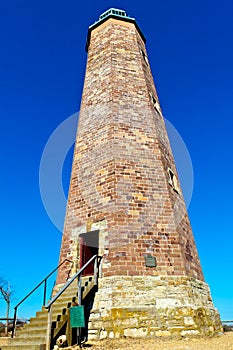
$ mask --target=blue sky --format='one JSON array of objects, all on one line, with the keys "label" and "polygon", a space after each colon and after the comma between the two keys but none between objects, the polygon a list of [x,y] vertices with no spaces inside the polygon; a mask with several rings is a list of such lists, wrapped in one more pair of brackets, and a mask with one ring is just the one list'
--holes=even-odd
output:
[{"label": "blue sky", "polygon": [[[10,281],[15,291],[13,306],[58,263],[61,235],[51,222],[45,211],[40,197],[39,180],[40,159],[47,140],[59,124],[79,109],[86,63],[85,43],[88,26],[94,22],[102,12],[111,7],[122,8],[137,21],[147,39],[147,50],[164,115],[180,133],[189,151],[194,171],[194,189],[189,211],[190,218],[206,281],[210,286],[215,305],[219,309],[222,319],[233,319],[233,289],[232,256],[233,236],[232,209],[233,187],[232,182],[233,116],[232,98],[233,64],[233,24],[232,19],[233,5],[230,0],[214,1],[199,0],[187,2],[183,0],[158,2],[152,1],[96,1],[80,2],[73,0],[68,2],[52,0],[48,1],[10,0],[1,4],[0,23],[1,40],[0,71],[1,159],[1,243],[0,250],[1,256],[0,275]],[[43,296],[40,292],[19,310],[19,317],[29,317],[32,310],[39,308],[39,298]],[[71,155],[69,151],[63,171],[64,188],[67,192],[70,173]],[[5,309],[4,302],[0,299],[0,317],[4,317]]]}]

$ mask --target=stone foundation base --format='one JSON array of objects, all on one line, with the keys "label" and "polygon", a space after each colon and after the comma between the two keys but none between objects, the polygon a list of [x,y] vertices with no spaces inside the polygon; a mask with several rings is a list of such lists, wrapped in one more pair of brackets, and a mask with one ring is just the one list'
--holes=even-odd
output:
[{"label": "stone foundation base", "polygon": [[89,339],[96,339],[130,337],[151,338],[155,337],[168,336],[172,337],[213,335],[222,331],[222,326],[218,312],[214,307],[211,299],[208,285],[201,281],[186,277],[161,277],[157,276],[135,277],[126,277],[120,276],[99,279],[99,290],[96,294],[89,321]]},{"label": "stone foundation base", "polygon": [[119,338],[121,337],[150,338],[167,336],[176,337],[194,336],[213,335],[222,331],[221,323],[217,311],[214,309],[199,308],[195,310],[189,307],[160,309],[151,307],[147,307],[143,308],[120,308],[112,309],[108,316],[103,319],[100,318],[97,310],[94,310],[91,315],[91,320],[89,323],[89,339]]}]

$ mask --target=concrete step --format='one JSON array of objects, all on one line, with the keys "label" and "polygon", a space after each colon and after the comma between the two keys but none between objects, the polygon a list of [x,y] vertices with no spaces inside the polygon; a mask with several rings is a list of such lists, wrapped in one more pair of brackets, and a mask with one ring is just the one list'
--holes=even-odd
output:
[{"label": "concrete step", "polygon": [[45,343],[43,344],[27,344],[24,343],[20,344],[16,345],[18,346],[12,345],[6,345],[1,347],[1,350],[45,350],[46,348]]},{"label": "concrete step", "polygon": [[45,333],[41,336],[38,335],[37,337],[36,335],[34,336],[28,335],[28,337],[23,337],[25,338],[20,337],[20,338],[17,337],[11,340],[13,341],[8,344],[12,346],[17,346],[23,344],[27,345],[34,344],[41,344],[46,343],[46,332],[43,332]]},{"label": "concrete step", "polygon": [[[17,330],[16,337],[9,340],[9,344],[2,346],[0,350],[45,350],[46,337],[47,333],[48,310],[44,307],[42,307],[42,310],[36,313],[36,316],[30,319],[30,323],[26,324],[19,330]],[[55,302],[52,307],[52,323],[53,331],[55,335],[59,333],[59,328],[63,325],[66,320],[68,316],[68,308],[72,306],[72,302],[78,302],[78,293],[77,280],[74,284],[73,282],[62,295]],[[82,297],[85,298],[85,297],[93,287],[94,284],[92,276],[87,276],[82,279]]]},{"label": "concrete step", "polygon": [[[52,311],[52,320],[55,321],[56,321],[58,315],[61,315],[66,314],[67,310],[72,304],[72,302],[68,303],[61,304],[60,306],[58,306],[53,308]],[[48,312],[44,313],[42,313],[36,317],[32,319],[30,323],[32,324],[37,321],[39,321],[39,323],[46,322],[47,322],[48,318]]]},{"label": "concrete step", "polygon": [[32,337],[37,336],[44,336],[46,334],[47,330],[47,324],[44,323],[43,325],[36,325],[26,328],[22,331],[16,333],[15,339],[27,338],[28,336]]}]

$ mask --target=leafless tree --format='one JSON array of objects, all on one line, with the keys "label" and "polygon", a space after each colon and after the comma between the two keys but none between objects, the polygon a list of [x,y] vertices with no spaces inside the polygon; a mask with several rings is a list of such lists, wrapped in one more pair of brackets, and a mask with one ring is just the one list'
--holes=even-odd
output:
[{"label": "leafless tree", "polygon": [[12,298],[12,292],[10,284],[11,283],[4,280],[5,279],[0,278],[0,291],[4,300],[5,300],[6,304],[6,321],[5,332],[7,336],[8,328],[8,323],[10,308],[10,306]]}]

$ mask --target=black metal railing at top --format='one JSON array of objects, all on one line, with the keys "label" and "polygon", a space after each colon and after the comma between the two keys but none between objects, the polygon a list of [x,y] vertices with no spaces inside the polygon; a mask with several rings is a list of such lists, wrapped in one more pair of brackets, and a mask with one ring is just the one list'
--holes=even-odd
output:
[{"label": "black metal railing at top", "polygon": [[[74,263],[71,260],[67,259],[63,260],[58,266],[49,273],[42,281],[25,296],[14,308],[13,328],[12,331],[12,338],[14,337],[15,331],[16,326],[17,314],[18,307],[42,285],[44,284],[43,301],[43,305],[44,307],[46,303],[47,287],[47,282],[50,276],[54,274],[65,262],[68,262],[72,264]],[[68,275],[67,280],[69,277],[69,272]]]}]

